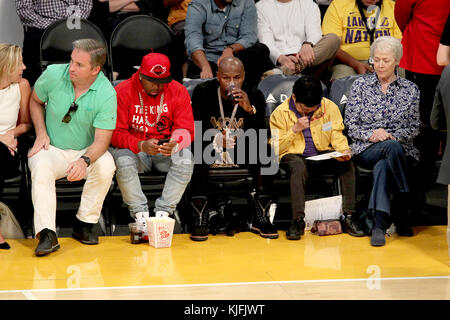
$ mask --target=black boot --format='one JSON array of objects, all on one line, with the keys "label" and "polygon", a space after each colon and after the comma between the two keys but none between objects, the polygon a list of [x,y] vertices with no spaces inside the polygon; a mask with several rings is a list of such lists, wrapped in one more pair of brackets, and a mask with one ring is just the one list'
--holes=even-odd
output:
[{"label": "black boot", "polygon": [[223,213],[225,225],[225,232],[227,236],[234,236],[235,233],[239,233],[241,230],[239,215],[235,210],[233,210],[232,200],[230,199],[229,199],[223,208]]},{"label": "black boot", "polygon": [[343,217],[341,218],[341,222],[342,230],[343,232],[355,237],[362,237],[365,235],[363,231],[361,229],[357,220],[358,220],[355,214],[349,213],[344,213]]},{"label": "black boot", "polygon": [[72,236],[76,239],[80,241],[81,243],[89,245],[95,245],[99,243],[98,235],[94,234],[93,230],[94,224],[90,223],[86,223],[76,218],[75,217]]},{"label": "black boot", "polygon": [[57,250],[60,248],[55,232],[49,229],[45,228],[39,232],[39,243],[35,250],[36,257],[37,256],[42,256],[48,254]]},{"label": "black boot", "polygon": [[190,229],[190,239],[194,241],[204,241],[208,239],[208,230],[209,212],[207,209],[208,202],[206,197],[202,196],[194,196],[191,200],[191,205],[193,212],[194,222]]},{"label": "black boot", "polygon": [[269,209],[272,202],[272,197],[265,195],[259,195],[255,192],[251,192],[249,197],[249,201],[252,206],[254,211],[254,215],[252,221],[252,225],[250,229],[253,233],[257,233],[264,238],[275,239],[279,236],[276,228],[270,221],[268,215]]}]

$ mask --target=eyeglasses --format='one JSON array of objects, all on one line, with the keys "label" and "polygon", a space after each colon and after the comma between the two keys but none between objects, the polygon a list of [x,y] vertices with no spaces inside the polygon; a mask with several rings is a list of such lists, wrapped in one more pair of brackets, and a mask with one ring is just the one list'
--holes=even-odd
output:
[{"label": "eyeglasses", "polygon": [[69,108],[69,109],[66,114],[62,120],[62,122],[67,123],[69,123],[71,121],[72,117],[70,114],[72,112],[73,112],[77,111],[78,107],[74,100]]}]

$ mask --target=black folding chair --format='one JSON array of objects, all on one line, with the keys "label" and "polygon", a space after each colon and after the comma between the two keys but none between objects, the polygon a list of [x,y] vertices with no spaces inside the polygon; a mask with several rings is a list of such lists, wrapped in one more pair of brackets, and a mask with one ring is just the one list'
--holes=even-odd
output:
[{"label": "black folding chair", "polygon": [[[46,69],[49,64],[66,63],[70,62],[70,56],[73,49],[72,43],[76,40],[89,38],[98,40],[105,45],[106,50],[108,50],[107,42],[103,34],[99,28],[90,21],[83,19],[78,20],[78,22],[74,22],[72,18],[66,18],[52,23],[44,32],[40,41],[40,60],[42,71]],[[104,69],[105,74],[111,81],[112,79],[110,60],[109,53]]]},{"label": "black folding chair", "polygon": [[162,21],[154,17],[146,15],[136,15],[127,18],[120,22],[112,32],[110,43],[110,51],[112,70],[119,71],[119,78],[124,79],[128,78],[132,73],[133,67],[140,65],[143,56],[153,51],[163,53],[167,55],[172,42],[173,34],[168,25]]}]

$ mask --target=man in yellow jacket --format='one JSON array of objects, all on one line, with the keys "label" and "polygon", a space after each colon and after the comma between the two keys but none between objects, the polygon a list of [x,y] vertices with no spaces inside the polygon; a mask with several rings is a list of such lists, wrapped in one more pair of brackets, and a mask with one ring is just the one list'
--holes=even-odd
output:
[{"label": "man in yellow jacket", "polygon": [[[324,97],[320,80],[313,76],[303,76],[294,83],[292,96],[274,110],[270,117],[270,126],[272,137],[271,143],[279,157],[280,165],[286,167],[290,175],[291,204],[293,216],[293,221],[286,234],[289,240],[299,240],[304,233],[305,224],[304,220],[305,214],[305,186],[308,172],[316,171],[320,173],[338,172],[342,181],[343,199],[343,216],[342,223],[343,231],[353,236],[364,236],[354,218],[355,206],[355,171],[353,163],[350,161],[352,153],[347,140],[343,133],[344,126],[342,117],[337,105]],[[316,161],[310,161],[305,158],[336,150],[343,155],[334,159]]]}]

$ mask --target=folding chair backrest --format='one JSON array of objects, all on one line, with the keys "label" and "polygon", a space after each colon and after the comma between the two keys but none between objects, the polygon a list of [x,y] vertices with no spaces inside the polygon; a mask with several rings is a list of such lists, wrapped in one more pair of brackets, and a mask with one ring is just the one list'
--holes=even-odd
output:
[{"label": "folding chair backrest", "polygon": [[[70,58],[73,47],[72,43],[76,40],[90,38],[98,40],[104,44],[106,49],[108,50],[107,42],[103,34],[99,28],[91,22],[84,19],[79,19],[79,24],[73,22],[70,18],[57,21],[50,25],[44,32],[40,41],[40,61],[43,72],[49,64],[60,63],[66,63],[70,62]],[[109,54],[105,66],[106,74],[110,79],[110,69]]]},{"label": "folding chair backrest", "polygon": [[192,99],[192,95],[196,86],[204,82],[213,79],[192,79],[186,78],[184,79],[183,80],[183,86],[185,86],[191,97]]},{"label": "folding chair backrest", "polygon": [[[266,109],[265,114],[266,118],[270,117],[275,108],[287,99],[292,94],[293,84],[302,76],[294,75],[289,76],[279,75],[272,75],[265,78],[258,84],[258,89],[262,91],[266,99]],[[327,97],[328,95],[326,86],[322,83],[324,97]]]},{"label": "folding chair backrest", "polygon": [[[130,54],[127,58],[135,65],[139,65],[144,55],[150,52],[159,52],[167,54],[172,41],[173,33],[167,24],[157,18],[147,15],[135,15],[127,18],[120,22],[112,32],[110,44],[110,50],[112,65],[117,65],[120,61],[116,60],[120,57],[117,54],[117,50],[122,50],[126,52],[130,52]],[[116,55],[117,57],[114,61]]]},{"label": "folding chair backrest", "polygon": [[345,109],[350,93],[351,88],[354,81],[364,75],[354,75],[346,77],[337,79],[334,80],[330,89],[330,98],[339,108],[341,112],[342,116],[344,116]]}]

